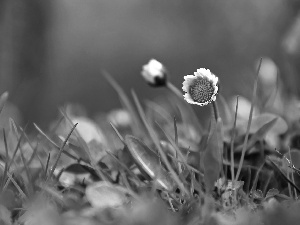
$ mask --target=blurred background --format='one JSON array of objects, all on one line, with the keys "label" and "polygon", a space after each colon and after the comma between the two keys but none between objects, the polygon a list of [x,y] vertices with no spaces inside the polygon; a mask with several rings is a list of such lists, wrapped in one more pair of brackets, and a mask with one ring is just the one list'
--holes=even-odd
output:
[{"label": "blurred background", "polygon": [[266,57],[272,60],[277,66],[288,91],[297,94],[300,79],[298,74],[300,67],[297,62],[300,58],[300,21],[298,17],[300,2],[296,0],[178,0],[53,0],[49,1],[31,0],[0,0],[0,92],[9,91],[11,102],[19,109],[23,123],[32,122],[45,126],[58,115],[58,107],[67,102],[81,103],[92,116],[101,111],[106,111],[120,106],[117,95],[101,75],[101,70],[105,69],[120,83],[127,93],[133,88],[141,98],[151,99],[159,95],[165,94],[166,90],[149,88],[140,75],[141,67],[152,58],[159,60],[168,68],[172,82],[181,89],[184,75],[191,74],[201,67],[208,68],[221,78],[221,92],[226,98],[238,94],[250,96],[253,85],[253,81],[257,60],[261,57]]}]

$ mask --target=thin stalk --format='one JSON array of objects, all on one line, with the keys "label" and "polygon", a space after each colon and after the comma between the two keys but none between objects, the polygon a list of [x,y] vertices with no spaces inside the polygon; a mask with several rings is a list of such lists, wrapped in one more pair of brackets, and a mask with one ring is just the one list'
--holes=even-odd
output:
[{"label": "thin stalk", "polygon": [[[34,125],[38,132],[44,137],[58,150],[61,148],[40,128],[34,123]],[[90,165],[90,164],[87,160],[80,158],[77,157],[68,152],[64,151],[62,153],[72,159],[77,161],[78,162],[82,161],[83,162]]]},{"label": "thin stalk", "polygon": [[65,146],[71,135],[75,129],[78,124],[77,122],[73,127],[64,141],[63,144],[60,149],[56,160],[51,170],[49,175],[46,180],[47,182],[53,175],[54,171],[57,166],[58,162],[63,151]]},{"label": "thin stalk", "polygon": [[[2,191],[4,192],[6,189],[10,181],[11,181],[18,191],[23,198],[28,199],[26,195],[15,180],[11,174],[7,171],[7,174],[8,180],[7,180],[5,185],[4,186]],[[0,163],[0,165],[2,168],[3,166]]]},{"label": "thin stalk", "polygon": [[0,115],[2,111],[9,96],[9,93],[8,92],[4,92],[0,97]]},{"label": "thin stalk", "polygon": [[120,133],[117,129],[113,124],[113,123],[110,122],[110,124],[113,129],[123,144],[125,145],[125,141],[121,134]]},{"label": "thin stalk", "polygon": [[49,152],[48,155],[45,169],[45,177],[47,180],[47,175],[49,164],[51,154]]},{"label": "thin stalk", "polygon": [[[290,172],[292,181],[295,185],[294,172],[293,171]],[[291,154],[291,150],[289,146],[288,150],[289,148],[289,153],[290,163],[293,165]],[[297,196],[297,192],[295,188],[293,189],[294,191],[295,199],[296,201],[298,197]]]},{"label": "thin stalk", "polygon": [[[176,120],[176,118],[174,115],[174,137],[175,143],[178,147],[178,132]],[[182,172],[180,163],[177,163],[178,169],[178,173],[180,174]],[[175,158],[178,159],[178,153],[179,152],[175,151]]]},{"label": "thin stalk", "polygon": [[9,157],[8,150],[7,140],[6,137],[5,130],[3,127],[3,136],[5,149],[6,155],[5,166],[3,176],[2,178],[1,189],[2,190],[4,186],[6,178],[7,178],[8,166]]},{"label": "thin stalk", "polygon": [[233,127],[232,131],[233,131],[231,138],[231,146],[230,150],[231,156],[231,180],[233,181],[235,180],[234,167],[234,144],[236,136],[236,131],[235,133],[236,127],[237,118],[238,106],[238,102],[239,96],[237,96],[236,101],[236,105],[234,121]]},{"label": "thin stalk", "polygon": [[219,113],[216,101],[212,101],[212,104],[213,112],[216,122],[217,122],[219,117]]},{"label": "thin stalk", "polygon": [[24,132],[23,132],[20,137],[18,141],[17,145],[15,149],[12,157],[7,169],[9,170],[11,166],[14,161],[14,159],[19,148],[21,143],[21,141],[24,135]]},{"label": "thin stalk", "polygon": [[262,62],[262,58],[261,57],[259,64],[256,75],[254,85],[252,97],[251,107],[249,117],[246,133],[246,135],[244,141],[242,152],[238,169],[235,179],[236,182],[239,178],[239,174],[240,175],[244,160],[245,155],[247,148],[248,141],[250,130],[251,125],[252,121],[253,113],[256,97],[257,88],[258,84],[258,79],[259,73],[261,66]]}]

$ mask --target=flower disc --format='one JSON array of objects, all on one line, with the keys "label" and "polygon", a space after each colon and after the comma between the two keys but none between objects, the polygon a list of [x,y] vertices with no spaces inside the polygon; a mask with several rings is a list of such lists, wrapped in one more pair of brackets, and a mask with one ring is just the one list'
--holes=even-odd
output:
[{"label": "flower disc", "polygon": [[214,88],[212,84],[209,80],[206,79],[201,77],[197,77],[190,86],[189,89],[189,93],[192,99],[196,102],[201,103],[205,103],[211,101],[212,97],[214,93]]}]

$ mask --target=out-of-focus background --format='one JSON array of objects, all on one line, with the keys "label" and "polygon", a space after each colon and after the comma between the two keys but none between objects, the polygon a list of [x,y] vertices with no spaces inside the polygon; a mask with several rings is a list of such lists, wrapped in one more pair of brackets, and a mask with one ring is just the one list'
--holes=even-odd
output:
[{"label": "out-of-focus background", "polygon": [[77,102],[85,106],[90,115],[111,109],[119,106],[117,95],[100,74],[104,68],[119,82],[129,94],[132,87],[141,98],[153,98],[166,92],[162,89],[153,89],[147,86],[140,76],[141,67],[152,57],[164,63],[171,73],[170,78],[179,89],[182,85],[183,77],[201,67],[208,68],[220,77],[222,93],[225,97],[238,94],[249,96],[251,92],[256,62],[261,56],[270,58],[278,67],[283,81],[290,92],[296,93],[300,84],[298,76],[299,68],[298,61],[300,53],[300,22],[298,15],[300,2],[296,0],[191,0],[184,1],[176,0],[53,0],[49,1],[31,0],[0,0],[0,92],[10,91],[10,99],[19,109],[24,122],[35,122],[44,126],[57,116],[57,108],[67,102]]}]

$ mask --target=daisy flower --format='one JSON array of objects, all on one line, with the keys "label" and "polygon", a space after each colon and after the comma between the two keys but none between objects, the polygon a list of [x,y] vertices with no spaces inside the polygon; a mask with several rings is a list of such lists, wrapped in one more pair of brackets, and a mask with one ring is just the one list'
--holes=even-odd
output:
[{"label": "daisy flower", "polygon": [[218,77],[211,73],[209,69],[201,68],[194,73],[194,75],[190,75],[184,76],[185,82],[184,80],[182,89],[187,93],[184,94],[184,98],[188,103],[192,104],[196,104],[202,106],[207,105],[212,102],[216,100],[216,96],[218,93]]},{"label": "daisy flower", "polygon": [[167,71],[164,65],[158,61],[154,59],[151,59],[147,64],[143,66],[143,69],[141,73],[144,78],[148,84],[155,87],[164,86],[166,85],[167,79]]}]

